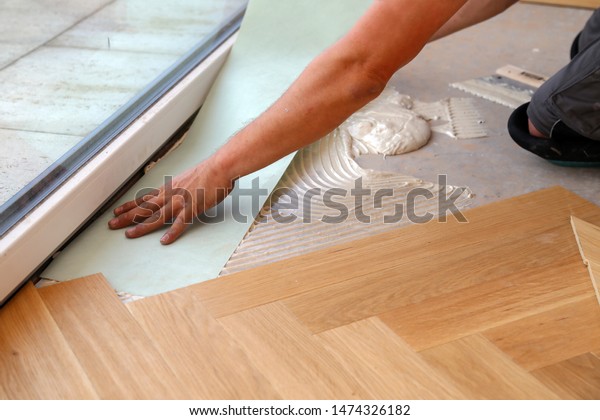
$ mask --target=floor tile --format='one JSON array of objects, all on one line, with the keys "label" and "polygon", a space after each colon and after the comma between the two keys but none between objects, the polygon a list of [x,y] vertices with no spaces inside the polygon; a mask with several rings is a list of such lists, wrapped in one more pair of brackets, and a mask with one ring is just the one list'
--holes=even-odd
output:
[{"label": "floor tile", "polygon": [[112,51],[97,51],[80,49],[44,47],[24,58],[14,65],[0,73],[0,128],[35,131],[82,136],[86,135],[112,114],[178,58],[172,55],[135,53]]},{"label": "floor tile", "polygon": [[0,129],[0,173],[0,206],[42,172],[52,163],[78,142],[81,138],[74,136]]},{"label": "floor tile", "polygon": [[86,17],[113,0],[90,0],[83,2],[72,0],[4,0],[0,9],[0,44],[9,44],[8,49],[3,46],[0,55],[0,69],[44,44]]},{"label": "floor tile", "polygon": [[155,0],[148,1],[140,0],[121,1],[113,3],[52,41],[50,45],[114,50],[172,54],[184,54],[207,35],[212,32],[219,22],[226,20],[244,4],[246,0],[214,0],[198,2],[179,0],[166,2]]}]

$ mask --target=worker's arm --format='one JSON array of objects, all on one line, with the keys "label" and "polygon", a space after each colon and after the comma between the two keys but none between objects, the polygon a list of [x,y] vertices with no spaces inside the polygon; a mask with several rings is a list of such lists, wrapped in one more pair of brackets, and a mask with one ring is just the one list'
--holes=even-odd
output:
[{"label": "worker's arm", "polygon": [[157,229],[174,218],[174,222],[161,240],[164,245],[173,242],[192,221],[194,217],[222,200],[230,190],[233,180],[261,169],[284,156],[317,140],[333,130],[352,114],[379,95],[395,71],[411,61],[439,28],[465,4],[467,0],[375,0],[367,11],[344,37],[313,60],[281,98],[253,122],[234,136],[210,158],[173,179],[171,188],[160,188],[155,196],[147,196],[142,200],[127,203],[115,210],[116,217],[108,225],[114,229],[140,223],[125,232],[128,237],[138,237]]},{"label": "worker's arm", "polygon": [[517,2],[519,0],[468,0],[464,6],[434,34],[430,41],[436,40],[476,24],[484,21],[501,13]]}]

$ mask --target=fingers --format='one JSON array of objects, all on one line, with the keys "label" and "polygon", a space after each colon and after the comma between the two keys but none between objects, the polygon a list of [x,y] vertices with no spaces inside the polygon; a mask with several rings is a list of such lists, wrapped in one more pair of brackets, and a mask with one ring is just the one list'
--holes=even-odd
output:
[{"label": "fingers", "polygon": [[[164,205],[165,201],[164,193],[156,197],[153,197],[137,205],[133,206],[127,211],[110,220],[108,224],[110,229],[118,229],[132,225],[132,224],[141,223],[157,212],[159,212]],[[130,202],[120,206],[129,208],[131,202]]]},{"label": "fingers", "polygon": [[205,196],[207,179],[201,167],[197,167],[178,176],[174,182],[172,178],[159,189],[149,190],[149,193],[121,205],[114,210],[115,217],[108,222],[110,229],[129,227],[124,234],[129,238],[137,238],[157,230],[175,219],[161,239],[161,243],[165,245],[172,243],[180,237],[198,214],[219,202],[234,188],[235,181],[226,184],[220,181],[210,186],[208,196]]},{"label": "fingers", "polygon": [[155,189],[148,190],[147,193],[138,197],[134,200],[127,202],[116,208],[115,208],[113,212],[115,216],[118,216],[129,211],[143,203],[159,195],[162,189],[153,188]]},{"label": "fingers", "polygon": [[192,201],[183,201],[183,208],[179,213],[169,229],[163,236],[160,241],[162,245],[168,245],[176,241],[187,229],[192,223],[196,215],[218,203],[224,199],[235,185],[233,182],[230,190],[220,189],[217,190],[217,196],[213,201],[209,201],[207,204],[203,195],[196,198],[196,202]]},{"label": "fingers", "polygon": [[187,228],[191,222],[193,215],[191,210],[191,206],[186,206],[186,208],[179,212],[177,217],[167,232],[163,236],[160,241],[162,245],[168,245],[172,243],[178,239],[184,232]]},{"label": "fingers", "polygon": [[129,238],[137,238],[143,236],[160,228],[173,219],[175,215],[180,213],[183,206],[182,200],[173,199],[167,203],[158,211],[148,218],[142,223],[136,225],[136,226],[126,230],[125,235]]},{"label": "fingers", "polygon": [[138,206],[137,200],[133,200],[128,202],[127,202],[118,207],[113,210],[113,215],[118,216],[129,211],[134,208]]}]

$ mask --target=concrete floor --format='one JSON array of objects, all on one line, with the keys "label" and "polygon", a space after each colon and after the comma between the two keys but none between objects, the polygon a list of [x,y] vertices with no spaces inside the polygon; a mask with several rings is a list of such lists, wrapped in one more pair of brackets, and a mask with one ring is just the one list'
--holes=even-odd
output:
[{"label": "concrete floor", "polygon": [[[512,64],[540,74],[551,75],[568,62],[571,43],[592,12],[588,10],[525,4],[517,4],[502,15],[482,24],[431,44],[413,62],[396,74],[391,83],[401,92],[423,101],[434,101],[446,97],[473,97],[468,94],[449,87],[450,83],[493,74],[496,69],[506,64]],[[487,138],[471,140],[455,140],[441,134],[435,134],[430,143],[419,151],[382,160],[378,157],[362,158],[369,166],[413,175],[428,181],[435,181],[438,174],[447,174],[449,185],[467,185],[475,194],[473,207],[555,185],[560,185],[600,205],[600,168],[567,168],[555,166],[523,150],[512,141],[505,126],[512,109],[474,96],[476,105],[485,120],[489,134]]]},{"label": "concrete floor", "polygon": [[199,2],[184,0],[91,0],[83,2],[74,0],[3,0],[0,9],[0,206],[106,119],[202,39],[243,4],[246,0],[206,0]]}]

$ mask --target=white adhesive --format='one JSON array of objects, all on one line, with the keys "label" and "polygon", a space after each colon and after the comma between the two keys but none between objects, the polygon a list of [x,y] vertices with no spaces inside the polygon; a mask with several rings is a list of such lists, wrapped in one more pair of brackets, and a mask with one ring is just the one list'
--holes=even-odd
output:
[{"label": "white adhesive", "polygon": [[470,98],[447,98],[434,102],[423,102],[414,100],[409,96],[400,94],[394,88],[386,88],[379,97],[348,118],[336,131],[352,158],[365,154],[395,155],[407,153],[420,149],[428,143],[434,131],[456,139],[471,139],[487,137],[484,121]]},{"label": "white adhesive", "polygon": [[[221,276],[313,251],[344,242],[397,228],[412,223],[406,216],[392,223],[386,221],[386,217],[397,214],[398,209],[406,209],[410,193],[417,187],[430,191],[432,198],[413,202],[415,214],[431,214],[435,217],[445,211],[438,206],[440,195],[454,193],[459,194],[455,204],[459,209],[468,206],[473,193],[467,188],[445,187],[421,180],[409,175],[360,168],[353,158],[359,155],[374,152],[376,146],[385,153],[402,149],[398,144],[386,146],[360,133],[360,137],[356,135],[366,117],[372,118],[373,127],[377,126],[377,117],[386,120],[391,108],[404,112],[413,108],[420,121],[427,123],[423,115],[439,115],[438,121],[450,118],[450,99],[433,104],[419,103],[392,90],[386,90],[378,102],[359,110],[360,118],[355,114],[337,129],[322,139],[298,152],[255,222],[222,271]],[[339,211],[330,207],[324,200],[325,191],[336,188],[346,195],[336,195],[334,201],[348,210],[348,217],[341,223],[325,223],[324,218],[338,215]],[[386,132],[386,138],[401,143],[405,142],[400,123],[387,121],[388,129],[393,123],[395,134]],[[360,178],[362,188],[371,190],[371,195],[363,197],[358,203],[351,192]],[[373,197],[384,189],[394,192],[378,202]],[[299,206],[289,209],[290,194],[297,197]],[[310,197],[310,207],[305,207],[305,200],[310,191],[319,193]],[[367,224],[357,216],[361,214],[369,216],[370,220]],[[296,217],[291,221],[281,224],[281,217]],[[451,123],[447,129],[453,133]],[[370,135],[374,137],[373,130],[369,130]]]},{"label": "white adhesive", "polygon": [[347,119],[340,127],[341,131],[347,131],[353,142],[361,143],[368,153],[385,155],[396,155],[410,152],[418,149],[427,144],[431,136],[431,129],[428,123],[418,114],[412,110],[414,104],[410,96],[402,95],[392,89],[388,88],[380,96]]}]

